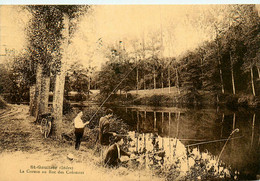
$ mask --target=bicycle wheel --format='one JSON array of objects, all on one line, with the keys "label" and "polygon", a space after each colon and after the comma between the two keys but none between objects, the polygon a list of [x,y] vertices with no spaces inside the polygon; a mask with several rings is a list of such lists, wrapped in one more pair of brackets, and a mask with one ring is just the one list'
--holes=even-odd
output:
[{"label": "bicycle wheel", "polygon": [[45,126],[45,125],[47,121],[44,117],[41,121],[41,125],[40,130],[42,134],[44,134]]},{"label": "bicycle wheel", "polygon": [[51,130],[51,121],[48,120],[45,125],[45,128],[44,135],[46,139],[49,135]]}]

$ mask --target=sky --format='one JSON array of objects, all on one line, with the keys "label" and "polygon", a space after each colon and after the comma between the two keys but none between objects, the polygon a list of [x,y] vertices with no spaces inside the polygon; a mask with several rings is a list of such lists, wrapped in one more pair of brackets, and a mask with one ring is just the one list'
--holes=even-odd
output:
[{"label": "sky", "polygon": [[16,49],[17,51],[21,51],[22,49],[26,47],[25,37],[25,33],[24,29],[27,22],[29,18],[29,14],[26,13],[16,6],[0,6],[0,54],[4,54],[5,52],[5,48],[12,49]]},{"label": "sky", "polygon": [[[117,45],[119,41],[122,41],[125,48],[129,52],[134,51],[133,42],[139,42],[139,44],[143,41],[146,43],[152,39],[162,39],[164,50],[162,55],[166,57],[173,56],[177,57],[189,50],[193,50],[204,42],[212,40],[215,36],[214,23],[225,29],[226,16],[228,10],[226,5],[93,5],[90,11],[80,18],[77,25],[77,29],[71,38],[71,42],[68,51],[70,62],[80,61],[84,66],[94,66],[98,67],[107,60],[104,56],[108,46]],[[29,13],[23,10],[18,6],[2,6],[0,8],[0,54],[5,53],[5,48],[14,49],[21,52],[26,46],[26,39],[25,28],[30,17]]]},{"label": "sky", "polygon": [[[202,22],[197,22],[203,15],[209,13],[210,9],[216,9],[215,6],[195,6],[187,5],[183,6],[173,5],[168,6],[152,5],[151,6],[139,5],[126,6],[124,5],[101,5],[97,6],[94,6],[92,13],[85,15],[80,22],[78,26],[78,30],[75,34],[71,46],[73,50],[77,50],[78,57],[79,59],[86,58],[83,62],[96,66],[100,65],[105,59],[102,55],[102,49],[98,45],[98,40],[102,40],[103,47],[110,45],[115,45],[120,41],[122,41],[127,51],[133,51],[132,41],[142,42],[143,36],[145,41],[149,41],[151,38],[151,34],[158,33],[162,38],[164,49],[163,56],[179,56],[188,50],[192,50],[205,41],[213,38],[214,34],[204,23],[205,19],[202,18]],[[83,56],[88,54],[88,57]]]}]

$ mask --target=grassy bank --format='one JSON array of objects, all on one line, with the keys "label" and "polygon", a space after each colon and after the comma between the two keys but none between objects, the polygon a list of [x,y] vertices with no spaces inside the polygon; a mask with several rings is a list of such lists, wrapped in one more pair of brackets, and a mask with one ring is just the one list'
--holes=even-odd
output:
[{"label": "grassy bank", "polygon": [[[241,107],[256,108],[260,107],[260,96],[255,96],[244,94],[235,94],[237,95],[229,94],[220,94],[218,95],[214,93],[202,91],[194,93],[186,93],[183,91],[179,92],[175,89],[170,89],[166,88],[164,89],[147,90],[131,91],[126,94],[115,94],[110,97],[109,102],[111,103],[129,105],[138,105],[161,106],[178,106],[193,107],[195,106],[200,107],[215,106],[219,105],[220,106],[225,106],[234,109]],[[99,97],[100,103],[105,97]]]},{"label": "grassy bank", "polygon": [[[218,162],[213,156],[208,153],[200,153],[199,150],[187,150],[183,144],[177,139],[171,139],[172,150],[175,150],[173,154],[165,149],[165,154],[159,154],[160,148],[154,138],[155,135],[149,135],[152,137],[147,137],[146,147],[138,146],[138,152],[132,151],[135,155],[137,159],[129,160],[122,160],[124,164],[118,169],[111,169],[102,167],[99,146],[96,142],[98,119],[105,114],[103,108],[93,120],[92,125],[85,129],[84,138],[78,151],[74,149],[75,139],[73,132],[74,128],[72,124],[72,119],[76,116],[77,110],[74,110],[65,116],[62,123],[63,124],[62,131],[64,135],[62,140],[55,139],[52,137],[45,139],[41,133],[38,125],[34,125],[34,118],[28,115],[29,108],[25,105],[10,105],[11,109],[1,115],[0,130],[0,144],[0,159],[3,164],[0,167],[0,172],[4,180],[31,180],[36,173],[42,180],[55,180],[59,179],[66,180],[86,180],[87,177],[90,180],[143,180],[159,180],[157,181],[166,180],[226,180],[235,179],[235,175],[227,165]],[[129,139],[125,140],[125,149],[129,151],[136,150],[136,138],[141,139],[143,135],[136,135],[135,132],[129,132],[128,126],[115,116],[111,120],[111,130],[121,134],[128,134]],[[41,166],[54,166],[59,167],[55,171],[67,172],[60,167],[73,167],[73,171],[79,171],[83,174],[62,174],[42,173],[40,169],[34,169],[30,165]],[[89,107],[84,110],[84,121],[88,120],[96,110],[96,107]],[[31,171],[38,172],[33,174],[27,174]],[[27,172],[22,175],[19,170]]]},{"label": "grassy bank", "polygon": [[[122,158],[122,166],[117,170],[110,170],[117,175],[115,180],[120,180],[131,175],[131,180],[146,180],[145,176],[149,175],[149,179],[156,180],[168,180],[166,181],[175,180],[223,180],[236,179],[236,174],[232,172],[230,167],[221,162],[218,162],[216,157],[207,152],[208,153],[201,152],[197,149],[187,149],[177,138],[167,140],[173,145],[171,149],[166,148],[161,148],[159,143],[162,138],[157,135],[149,134],[145,135],[141,134],[137,134],[133,131],[129,131],[129,127],[120,119],[115,114],[111,121],[111,131],[115,132],[122,135],[128,135],[127,139],[125,139],[124,149],[129,152],[135,155],[135,159],[129,160]],[[96,159],[95,165],[102,168],[100,160],[100,146],[96,142],[98,130],[98,124],[99,118],[105,114],[105,110],[101,109],[89,127],[85,129],[84,138],[84,144],[88,149],[92,150],[93,155]],[[84,111],[83,120],[86,121],[90,119],[98,107],[93,106],[85,109]],[[67,115],[67,121],[71,120],[74,116],[72,112],[71,115]],[[69,143],[73,144],[72,139]],[[138,144],[135,140],[139,140]],[[104,177],[108,176],[106,173]]]}]

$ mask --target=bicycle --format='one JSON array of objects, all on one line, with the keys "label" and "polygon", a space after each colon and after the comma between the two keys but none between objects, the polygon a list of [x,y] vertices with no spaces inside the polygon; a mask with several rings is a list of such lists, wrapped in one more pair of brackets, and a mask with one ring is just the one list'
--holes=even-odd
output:
[{"label": "bicycle", "polygon": [[41,132],[44,136],[46,138],[50,135],[52,127],[52,122],[54,118],[51,115],[51,113],[46,113],[41,115],[40,116],[40,121],[41,119],[40,126],[40,130]]},{"label": "bicycle", "polygon": [[51,123],[52,125],[51,121],[45,118],[44,117],[41,121],[41,129],[40,127],[41,131],[41,132],[44,136],[46,139],[48,137],[51,131]]}]

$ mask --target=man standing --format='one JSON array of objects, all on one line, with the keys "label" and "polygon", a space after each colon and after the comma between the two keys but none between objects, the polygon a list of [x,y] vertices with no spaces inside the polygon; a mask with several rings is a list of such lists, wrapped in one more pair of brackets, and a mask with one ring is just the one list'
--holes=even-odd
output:
[{"label": "man standing", "polygon": [[109,140],[111,136],[116,136],[116,133],[112,132],[110,132],[110,119],[111,119],[113,115],[113,111],[110,109],[109,109],[105,112],[107,113],[106,116],[100,118],[99,125],[99,141],[102,146],[109,146],[110,143]]},{"label": "man standing", "polygon": [[79,150],[80,145],[81,141],[82,136],[83,138],[84,128],[86,124],[84,124],[81,118],[83,114],[83,113],[81,110],[75,118],[74,121],[75,132],[76,140],[75,149],[78,150]]},{"label": "man standing", "polygon": [[109,108],[106,112],[106,116],[100,118],[99,125],[99,142],[101,146],[101,159],[103,162],[104,156],[104,154],[108,148],[110,144],[110,137],[112,136],[116,136],[116,133],[112,132],[110,132],[110,119],[111,119],[113,115],[113,111],[110,109]]}]

